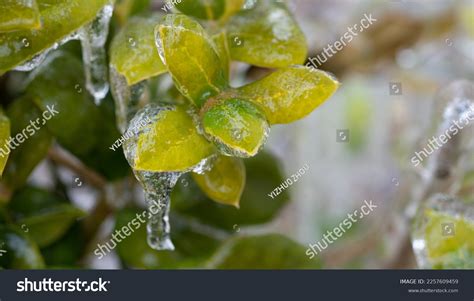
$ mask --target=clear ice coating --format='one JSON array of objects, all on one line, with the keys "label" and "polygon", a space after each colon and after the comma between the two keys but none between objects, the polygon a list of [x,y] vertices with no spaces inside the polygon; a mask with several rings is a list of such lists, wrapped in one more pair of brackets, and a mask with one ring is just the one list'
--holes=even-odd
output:
[{"label": "clear ice coating", "polygon": [[112,67],[110,67],[110,82],[112,95],[115,101],[116,119],[117,125],[120,131],[124,133],[128,127],[130,121],[135,115],[140,108],[144,105],[147,88],[147,80],[143,81],[131,86],[129,86],[125,77],[119,73]]},{"label": "clear ice coating", "polygon": [[[78,33],[74,33],[64,38],[60,41],[55,43],[49,48],[37,54],[32,58],[24,63],[14,68],[14,70],[19,71],[31,71],[36,68],[43,63],[46,58],[50,52],[56,49],[60,46],[71,40],[77,39],[78,37]],[[25,39],[22,40],[22,41],[25,47],[29,47],[29,42]]]},{"label": "clear ice coating", "polygon": [[419,268],[428,269],[445,269],[474,268],[474,202],[465,201],[442,194],[437,194],[428,200],[418,213],[414,221],[412,232],[412,244]]},{"label": "clear ice coating", "polygon": [[101,100],[106,96],[109,88],[107,77],[107,71],[106,52],[104,47],[108,33],[109,24],[113,11],[113,4],[107,4],[97,15],[96,19],[79,30],[79,36],[81,41],[85,73],[86,77],[86,88],[94,98],[97,105],[100,104]]},{"label": "clear ice coating", "polygon": [[[134,134],[130,135],[126,135],[131,137],[125,141],[123,146],[125,157],[134,171],[135,176],[143,188],[148,209],[147,234],[147,240],[150,247],[157,250],[173,250],[174,247],[170,237],[169,211],[170,207],[170,195],[178,179],[185,172],[153,172],[135,169],[134,164],[137,153],[138,137],[149,130],[149,126],[155,123],[160,117],[160,113],[167,110],[171,110],[172,106],[163,106],[153,103],[147,105],[137,112],[135,116],[131,120],[128,129],[134,129]],[[200,173],[210,168],[211,158],[206,158],[191,169],[195,172]]]},{"label": "clear ice coating", "polygon": [[170,208],[170,194],[178,179],[181,173],[158,173],[134,170],[134,174],[143,187],[148,210],[147,233],[147,242],[150,247],[157,250],[174,250],[174,246],[170,238],[169,210]]}]

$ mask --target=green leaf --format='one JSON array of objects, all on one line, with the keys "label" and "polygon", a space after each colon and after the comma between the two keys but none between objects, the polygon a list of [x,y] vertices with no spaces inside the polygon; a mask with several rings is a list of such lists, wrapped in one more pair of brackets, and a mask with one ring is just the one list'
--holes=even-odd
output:
[{"label": "green leaf", "polygon": [[[173,230],[171,236],[175,246],[175,251],[157,251],[150,248],[147,243],[146,234],[146,218],[142,214],[147,211],[136,209],[124,209],[117,214],[115,232],[126,227],[134,231],[130,235],[117,244],[117,252],[123,262],[129,267],[142,269],[175,268],[185,268],[198,267],[204,259],[208,258],[210,254],[215,251],[220,243],[219,241],[207,235],[196,232],[187,223],[179,222],[179,218],[173,216],[171,219],[171,226]],[[101,244],[106,247],[113,247],[114,241],[106,241]],[[98,250],[99,257],[105,255]],[[121,234],[125,231],[130,232],[122,229]],[[103,247],[104,252],[107,250]]]},{"label": "green leaf", "polygon": [[0,177],[1,177],[9,156],[9,148],[7,142],[10,137],[10,121],[6,115],[4,114],[3,110],[0,109]]},{"label": "green leaf", "polygon": [[5,0],[0,3],[0,33],[14,31],[19,30],[38,29],[41,27],[40,14],[36,1],[37,0],[25,0],[21,1],[15,0]]},{"label": "green leaf", "polygon": [[208,266],[209,268],[224,269],[317,269],[321,268],[321,263],[316,260],[308,260],[305,254],[305,248],[301,245],[279,234],[268,234],[257,236],[247,236],[232,238],[222,246],[210,260]]},{"label": "green leaf", "polygon": [[337,90],[339,83],[333,76],[325,72],[316,69],[299,66],[294,66],[278,70],[262,79],[238,89],[241,97],[248,99],[257,104],[263,109],[270,124],[276,124],[289,123],[302,118],[309,114],[330,97]]},{"label": "green leaf", "polygon": [[149,11],[151,0],[118,0],[115,5],[114,10],[114,14],[117,19],[121,25],[125,24],[130,16]]},{"label": "green leaf", "polygon": [[183,0],[179,0],[174,2],[177,9],[185,14],[201,19],[210,20],[216,20],[220,18],[224,13],[226,9],[226,0],[195,0],[191,1]]},{"label": "green leaf", "polygon": [[246,184],[240,202],[240,210],[234,207],[222,205],[214,202],[204,194],[194,181],[187,175],[182,176],[182,180],[179,181],[172,193],[171,199],[172,211],[194,218],[201,222],[230,231],[235,231],[234,226],[256,225],[271,221],[289,201],[288,191],[284,191],[273,199],[267,195],[271,192],[283,182],[285,178],[279,163],[275,157],[265,152],[261,152],[256,156],[244,161],[246,168]]},{"label": "green leaf", "polygon": [[207,137],[217,145],[219,149],[223,154],[242,157],[250,157],[256,155],[265,142],[268,135],[269,126],[265,117],[259,108],[250,102],[239,99],[227,99],[214,104],[210,103],[208,107],[204,108],[204,113],[202,117],[202,126]]},{"label": "green leaf", "polygon": [[14,121],[11,125],[11,129],[12,137],[18,137],[22,136],[22,143],[18,145],[19,139],[16,139],[18,146],[13,146],[10,156],[5,169],[4,179],[8,186],[13,189],[23,186],[30,174],[40,161],[45,157],[52,142],[52,137],[48,130],[41,121],[42,119],[41,112],[35,107],[31,98],[27,96],[24,96],[19,99],[16,99],[6,112],[9,119]]},{"label": "green leaf", "polygon": [[36,55],[47,49],[52,47],[64,38],[73,33],[79,28],[93,20],[101,9],[110,1],[108,0],[40,0],[38,3],[41,15],[42,23],[42,27],[37,30],[24,30],[6,33],[0,33],[0,66],[0,74],[1,74],[31,59]]},{"label": "green leaf", "polygon": [[0,242],[4,244],[0,246],[0,248],[6,251],[0,257],[0,267],[11,269],[40,269],[45,267],[43,259],[36,244],[30,239],[27,236],[23,231],[12,226],[8,226],[0,225]]},{"label": "green leaf", "polygon": [[147,18],[141,17],[135,17],[129,20],[125,26],[113,39],[110,50],[110,65],[119,73],[123,75],[127,79],[128,85],[132,85],[149,78],[158,75],[167,71],[160,58],[157,51],[155,42],[154,29],[159,22],[162,16],[156,15]]},{"label": "green leaf", "polygon": [[184,15],[172,15],[164,16],[163,24],[158,25],[155,31],[156,42],[162,58],[170,73],[179,91],[200,108],[207,99],[217,94],[229,85],[214,43],[199,23]]},{"label": "green leaf", "polygon": [[240,200],[245,184],[245,180],[246,176],[245,171],[245,166],[242,160],[237,158],[224,156],[218,156],[213,164],[211,169],[203,174],[192,173],[192,175],[197,184],[208,197],[219,203],[232,205],[238,208]]},{"label": "green leaf", "polygon": [[242,9],[243,6],[245,2],[245,0],[226,0],[226,8],[224,13],[221,17],[220,19],[220,23],[223,24],[227,22],[229,18]]},{"label": "green leaf", "polygon": [[86,246],[86,242],[84,234],[80,223],[76,222],[67,232],[61,239],[46,247],[41,249],[41,253],[42,253],[45,261],[48,266],[65,267],[77,267],[79,261]]},{"label": "green leaf", "polygon": [[236,14],[227,25],[228,40],[231,56],[233,60],[243,61],[253,65],[272,68],[280,68],[295,64],[301,64],[307,59],[307,50],[306,39],[289,11],[284,4],[279,3],[269,0],[259,0],[253,9],[243,10]]},{"label": "green leaf", "polygon": [[28,235],[41,247],[49,245],[63,236],[74,222],[79,218],[85,215],[83,211],[73,206],[66,201],[46,191],[35,188],[28,187],[15,194],[9,204],[9,207],[13,214],[18,225],[25,225],[28,230]]},{"label": "green leaf", "polygon": [[184,171],[198,164],[200,161],[214,153],[214,147],[202,136],[198,132],[192,116],[186,110],[186,106],[169,106],[160,111],[154,118],[154,122],[146,126],[143,133],[139,134],[136,153],[133,164],[133,169],[157,172]]},{"label": "green leaf", "polygon": [[76,71],[83,68],[81,61],[69,53],[57,52],[50,57],[49,61],[36,69],[26,92],[32,96],[37,107],[46,112],[51,108],[58,112],[51,119],[46,122],[46,126],[62,146],[78,157],[87,165],[98,171],[110,179],[120,178],[126,175],[129,169],[123,154],[119,151],[113,151],[109,149],[120,136],[115,126],[113,102],[108,96],[99,107],[95,105],[92,98],[85,88],[84,74]]}]

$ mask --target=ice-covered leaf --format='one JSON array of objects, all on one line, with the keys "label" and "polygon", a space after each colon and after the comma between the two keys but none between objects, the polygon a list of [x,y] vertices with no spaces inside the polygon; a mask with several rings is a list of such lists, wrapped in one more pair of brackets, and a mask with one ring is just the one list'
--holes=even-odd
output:
[{"label": "ice-covered leaf", "polygon": [[3,110],[0,110],[0,178],[2,174],[9,156],[8,146],[8,142],[7,142],[10,137],[10,121],[6,115],[4,114]]},{"label": "ice-covered leaf", "polygon": [[24,0],[20,1],[16,0],[5,0],[0,2],[0,33],[20,30],[37,29],[41,28],[40,14],[38,6],[35,0]]},{"label": "ice-covered leaf", "polygon": [[226,0],[193,0],[191,1],[187,0],[179,0],[174,2],[177,9],[185,14],[201,19],[212,20],[216,20],[220,18],[224,13],[226,9]]},{"label": "ice-covered leaf", "polygon": [[184,175],[178,182],[172,194],[172,211],[188,216],[210,225],[230,231],[235,231],[236,226],[242,227],[246,225],[255,225],[268,222],[273,219],[289,201],[288,191],[285,190],[273,199],[267,195],[286,180],[277,158],[265,152],[261,152],[256,156],[245,160],[246,172],[246,184],[241,198],[239,210],[232,206],[223,206],[214,202],[204,194],[190,176]]},{"label": "ice-covered leaf", "polygon": [[269,126],[264,115],[257,106],[245,100],[237,99],[227,99],[214,104],[209,104],[211,108],[207,108],[202,117],[202,126],[207,137],[216,144],[216,145],[223,154],[241,157],[249,157],[254,156],[258,152],[265,142],[269,131]]},{"label": "ice-covered leaf", "polygon": [[125,26],[113,39],[110,50],[110,64],[118,73],[123,75],[127,80],[129,86],[151,77],[158,75],[167,71],[160,58],[157,51],[155,42],[154,29],[162,17],[158,15],[154,15],[150,17],[135,17],[129,20]]},{"label": "ice-covered leaf", "polygon": [[26,235],[24,231],[15,227],[11,226],[0,225],[0,242],[2,242],[1,249],[5,250],[0,257],[0,267],[11,269],[40,269],[45,267],[43,258],[36,244]]},{"label": "ice-covered leaf", "polygon": [[111,0],[39,0],[38,3],[41,15],[42,25],[40,29],[30,30],[23,30],[5,33],[0,33],[0,74],[1,74],[31,59],[36,55],[47,49],[53,47],[64,38],[72,34],[80,28],[94,19],[98,13]]},{"label": "ice-covered leaf", "polygon": [[9,208],[13,215],[17,224],[21,225],[25,225],[28,230],[28,235],[41,247],[47,246],[61,237],[70,227],[76,219],[86,215],[83,211],[75,207],[68,202],[53,194],[46,191],[30,187],[26,187],[15,194],[9,204]]},{"label": "ice-covered leaf", "polygon": [[[432,268],[441,269],[474,269],[474,222],[462,217],[457,218],[431,210],[426,211],[426,217],[429,221],[426,226],[425,231],[425,235],[428,257],[431,262]],[[447,232],[452,230],[452,233]]]},{"label": "ice-covered leaf", "polygon": [[228,39],[230,51],[232,59],[249,63],[253,65],[264,67],[277,68],[285,67],[294,64],[302,64],[305,60],[307,56],[307,47],[305,37],[292,16],[284,4],[269,0],[259,0],[254,8],[241,11],[231,18],[227,26]]},{"label": "ice-covered leaf", "polygon": [[211,169],[202,174],[193,173],[193,178],[205,194],[214,201],[224,204],[232,205],[238,208],[240,200],[245,184],[246,175],[245,172],[245,165],[241,159],[227,156],[218,156],[213,164]]},{"label": "ice-covered leaf", "polygon": [[419,267],[427,269],[470,269],[474,268],[474,232],[474,204],[473,200],[467,199],[465,200],[441,194],[435,194],[423,203],[422,208],[420,208],[412,226],[412,243]]},{"label": "ice-covered leaf", "polygon": [[337,90],[339,83],[332,75],[320,70],[298,66],[282,68],[260,80],[240,88],[239,91],[244,98],[248,99],[257,104],[263,109],[270,124],[276,124],[289,123],[302,118],[306,116],[330,97]]},{"label": "ice-covered leaf", "polygon": [[316,269],[321,268],[321,263],[316,260],[308,260],[304,254],[305,248],[301,245],[282,235],[278,234],[266,234],[268,235],[235,237],[226,242],[216,253],[209,262],[208,267],[219,269]]},{"label": "ice-covered leaf", "polygon": [[199,134],[195,124],[193,118],[184,106],[176,106],[161,110],[155,118],[154,122],[146,126],[143,133],[139,135],[137,143],[136,155],[134,159],[133,169],[140,170],[157,172],[184,171],[196,165],[205,158],[213,154],[214,148],[203,136]]},{"label": "ice-covered leaf", "polygon": [[184,15],[171,14],[164,17],[162,24],[158,25],[155,30],[156,43],[161,57],[172,77],[179,91],[200,108],[208,98],[217,94],[229,85],[214,43],[199,23]]},{"label": "ice-covered leaf", "polygon": [[[11,154],[4,171],[4,179],[8,186],[14,189],[23,186],[29,175],[41,160],[45,157],[52,142],[52,136],[46,127],[42,123],[41,111],[35,106],[30,96],[24,96],[14,101],[6,111],[7,115],[10,120],[14,120],[11,125],[11,129],[12,137],[17,137],[16,144],[12,144]],[[18,144],[20,138],[23,143]],[[27,140],[23,132],[27,135]]]}]

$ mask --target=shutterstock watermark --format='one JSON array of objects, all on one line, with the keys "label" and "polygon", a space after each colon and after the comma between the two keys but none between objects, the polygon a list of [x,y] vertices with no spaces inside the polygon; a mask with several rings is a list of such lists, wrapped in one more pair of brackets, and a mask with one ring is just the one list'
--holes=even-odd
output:
[{"label": "shutterstock watermark", "polygon": [[[120,229],[115,230],[110,241],[110,246],[108,241],[104,245],[99,243],[93,253],[100,258],[97,259],[101,259],[113,250],[117,245],[121,241],[131,235],[134,231],[139,229],[146,221],[145,217],[157,214],[161,208],[165,206],[162,202],[155,203],[148,210],[144,210],[143,212],[139,214],[137,213],[135,218],[134,218],[124,226]],[[117,238],[120,237],[121,239]]]},{"label": "shutterstock watermark", "polygon": [[[437,137],[433,136],[432,138],[428,140],[428,145],[418,152],[415,152],[415,155],[411,159],[411,161],[414,165],[416,167],[425,159],[435,151],[444,146],[451,138],[455,136],[474,119],[474,105],[471,105],[469,109],[467,114],[463,115],[459,120],[453,120],[450,127],[442,134]],[[429,151],[427,150],[429,145]]]},{"label": "shutterstock watermark", "polygon": [[339,225],[331,230],[329,230],[324,234],[322,239],[314,244],[309,244],[308,243],[309,247],[306,251],[306,255],[311,259],[315,257],[319,253],[326,249],[329,245],[333,243],[339,238],[357,222],[374,211],[377,207],[377,205],[374,205],[372,200],[368,201],[364,199],[364,204],[358,209],[357,209],[352,213],[347,214],[347,218],[342,221]]},{"label": "shutterstock watermark", "polygon": [[55,105],[51,106],[47,105],[46,110],[42,112],[42,118],[39,117],[35,120],[30,120],[30,124],[24,128],[21,132],[17,133],[14,137],[10,137],[6,142],[0,149],[0,156],[3,157],[8,156],[12,149],[14,150],[31,137],[46,124],[46,122],[60,112],[54,109]]},{"label": "shutterstock watermark", "polygon": [[17,292],[107,292],[106,285],[110,283],[110,281],[104,281],[100,278],[96,281],[82,281],[78,278],[74,281],[55,281],[50,278],[44,278],[41,280],[30,280],[27,278],[23,278],[25,279],[17,282]]},{"label": "shutterstock watermark", "polygon": [[337,40],[335,42],[324,47],[322,52],[315,57],[311,57],[308,59],[309,61],[306,65],[306,67],[311,69],[316,68],[316,69],[326,62],[327,60],[340,51],[346,46],[360,33],[361,33],[371,25],[378,20],[373,18],[371,13],[369,14],[365,13],[363,18],[360,21],[360,22],[351,26],[347,27],[347,31]]}]

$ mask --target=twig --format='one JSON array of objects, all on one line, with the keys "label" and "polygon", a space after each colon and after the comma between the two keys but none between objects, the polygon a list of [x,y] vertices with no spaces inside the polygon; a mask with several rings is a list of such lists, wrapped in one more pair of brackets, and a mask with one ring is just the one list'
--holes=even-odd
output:
[{"label": "twig", "polygon": [[48,151],[48,157],[54,162],[60,165],[64,166],[73,171],[78,175],[82,177],[86,182],[101,190],[106,186],[107,182],[103,177],[94,171],[90,169],[85,166],[71,155],[68,154],[64,151],[54,147]]}]

